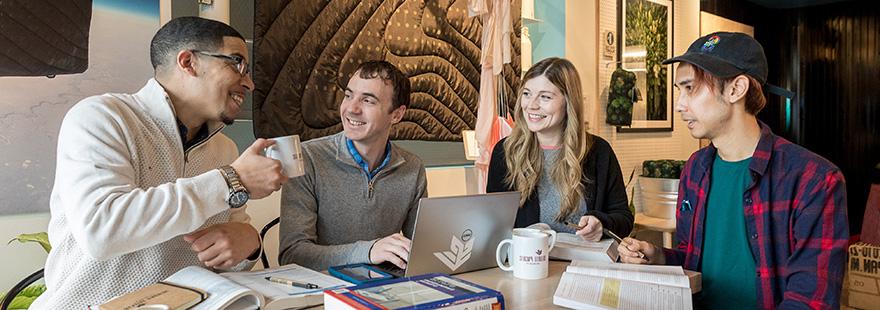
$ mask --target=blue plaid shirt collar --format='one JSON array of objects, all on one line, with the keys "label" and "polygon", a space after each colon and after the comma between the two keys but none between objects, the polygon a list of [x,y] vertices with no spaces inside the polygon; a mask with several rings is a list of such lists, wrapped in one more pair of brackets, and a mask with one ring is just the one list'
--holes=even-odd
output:
[{"label": "blue plaid shirt collar", "polygon": [[354,160],[364,171],[367,175],[370,180],[390,162],[391,156],[391,145],[390,141],[386,142],[385,154],[384,158],[381,163],[377,168],[372,171],[369,170],[369,165],[359,153],[355,147],[352,140],[351,140],[346,137],[345,139],[348,150]]}]

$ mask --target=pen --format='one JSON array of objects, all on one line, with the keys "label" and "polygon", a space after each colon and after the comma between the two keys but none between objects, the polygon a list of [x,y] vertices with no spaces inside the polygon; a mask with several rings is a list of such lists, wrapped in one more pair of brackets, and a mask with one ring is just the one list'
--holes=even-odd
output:
[{"label": "pen", "polygon": [[[629,243],[624,243],[624,242],[621,238],[611,231],[603,228],[603,233],[606,235],[610,237],[619,243],[629,245]],[[645,254],[640,251],[638,251],[639,255],[639,257],[646,260],[647,261],[649,260]]]},{"label": "pen", "polygon": [[288,279],[272,276],[268,276],[270,277],[265,277],[266,280],[275,283],[277,283],[297,287],[307,289],[316,289],[320,288],[319,286],[311,283],[304,283],[295,281]]},{"label": "pen", "polygon": [[[603,228],[603,234],[604,234],[609,237],[621,244],[629,245],[629,242],[625,243],[621,238],[611,231],[607,229]],[[572,223],[566,222],[565,225],[576,230],[580,230],[584,228]],[[643,253],[640,251],[638,251],[639,255],[639,257],[646,260],[647,261],[649,260],[647,256]]]}]

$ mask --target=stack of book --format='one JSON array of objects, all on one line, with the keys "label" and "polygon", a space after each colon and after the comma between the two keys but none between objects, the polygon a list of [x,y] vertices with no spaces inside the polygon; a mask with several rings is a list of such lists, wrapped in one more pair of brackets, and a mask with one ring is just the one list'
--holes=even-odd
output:
[{"label": "stack of book", "polygon": [[613,239],[606,239],[598,241],[586,241],[581,237],[574,234],[566,233],[557,233],[557,240],[555,245],[549,254],[550,258],[562,260],[581,261],[589,261],[609,263],[616,261],[619,255],[617,249],[618,244]]},{"label": "stack of book", "polygon": [[[575,234],[558,232],[555,244],[549,254],[550,259],[576,261],[574,260],[585,261],[590,261],[610,263],[617,261],[619,255],[617,249],[618,243],[611,239],[606,239],[598,241],[588,241]],[[536,223],[526,227],[541,230],[551,230],[551,227],[545,223]]]}]

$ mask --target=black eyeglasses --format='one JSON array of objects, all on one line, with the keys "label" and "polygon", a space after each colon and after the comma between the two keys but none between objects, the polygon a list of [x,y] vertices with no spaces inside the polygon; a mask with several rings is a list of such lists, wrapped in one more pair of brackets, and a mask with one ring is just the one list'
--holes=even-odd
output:
[{"label": "black eyeglasses", "polygon": [[235,55],[229,55],[217,53],[203,51],[197,50],[192,50],[192,52],[212,57],[219,58],[225,60],[230,64],[234,66],[235,70],[241,75],[244,76],[250,73],[250,69],[248,64],[243,57]]}]

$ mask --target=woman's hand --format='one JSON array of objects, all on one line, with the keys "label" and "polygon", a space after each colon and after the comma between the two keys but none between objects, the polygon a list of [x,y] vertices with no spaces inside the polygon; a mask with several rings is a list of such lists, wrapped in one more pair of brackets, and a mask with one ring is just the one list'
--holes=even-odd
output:
[{"label": "woman's hand", "polygon": [[599,241],[602,236],[603,227],[601,221],[594,216],[589,215],[587,216],[582,216],[579,221],[578,226],[581,229],[578,229],[575,234],[581,236],[584,240],[591,241]]}]

